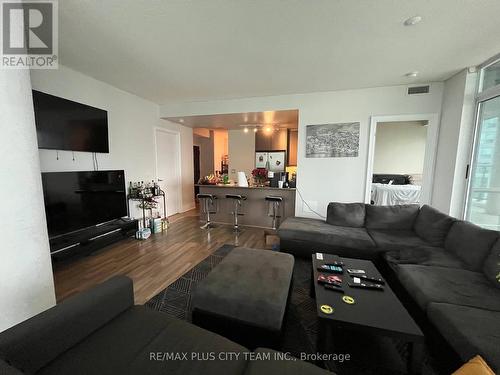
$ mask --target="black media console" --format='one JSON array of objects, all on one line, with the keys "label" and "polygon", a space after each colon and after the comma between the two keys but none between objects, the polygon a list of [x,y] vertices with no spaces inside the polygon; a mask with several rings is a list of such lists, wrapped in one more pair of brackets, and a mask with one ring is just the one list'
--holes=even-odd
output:
[{"label": "black media console", "polygon": [[110,222],[63,235],[50,239],[50,250],[52,258],[65,258],[79,254],[87,254],[134,235],[138,228],[138,220],[122,219],[118,219]]}]

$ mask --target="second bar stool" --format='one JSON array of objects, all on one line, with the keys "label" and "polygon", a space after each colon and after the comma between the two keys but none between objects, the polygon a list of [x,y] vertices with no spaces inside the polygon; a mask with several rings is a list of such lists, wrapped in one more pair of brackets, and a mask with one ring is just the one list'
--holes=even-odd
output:
[{"label": "second bar stool", "polygon": [[212,227],[213,227],[210,217],[210,214],[216,214],[217,212],[217,206],[216,204],[217,196],[212,194],[205,194],[199,193],[201,194],[197,194],[197,198],[201,201],[202,201],[202,212],[206,214],[206,223],[200,228],[203,229],[208,229]]},{"label": "second bar stool", "polygon": [[282,205],[283,198],[279,196],[266,196],[265,199],[268,203],[272,205],[272,213],[270,216],[273,218],[272,223],[272,229],[275,230],[277,229],[277,225],[278,218],[281,218],[280,209],[281,203]]},{"label": "second bar stool", "polygon": [[242,204],[242,201],[247,199],[247,197],[243,195],[231,194],[226,194],[226,198],[228,199],[232,199],[234,202],[234,211],[232,212],[233,218],[234,216],[233,225],[234,231],[238,232],[239,230],[238,220],[238,216],[241,216],[245,214],[239,212],[239,210]]}]

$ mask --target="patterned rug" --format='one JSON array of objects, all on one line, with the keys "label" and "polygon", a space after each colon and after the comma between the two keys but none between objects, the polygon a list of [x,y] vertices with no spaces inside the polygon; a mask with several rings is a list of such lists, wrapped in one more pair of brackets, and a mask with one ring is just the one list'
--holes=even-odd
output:
[{"label": "patterned rug", "polygon": [[[347,353],[351,354],[351,360],[340,363],[331,361],[323,365],[327,368],[340,374],[389,375],[399,375],[407,373],[405,366],[407,355],[406,345],[387,338],[363,336],[362,340],[355,337],[350,341],[342,338],[342,348],[335,348],[338,354]],[[285,331],[282,350],[300,358],[301,353],[316,354],[317,317],[315,300],[309,296],[309,292],[311,272],[311,263],[307,260],[296,258],[294,269],[294,280],[289,309],[287,311]],[[191,299],[191,291],[195,288],[196,284],[205,278],[208,274],[235,246],[229,245],[224,245],[146,303],[145,306],[183,320],[190,321]],[[424,362],[422,375],[437,375],[428,358]]]}]

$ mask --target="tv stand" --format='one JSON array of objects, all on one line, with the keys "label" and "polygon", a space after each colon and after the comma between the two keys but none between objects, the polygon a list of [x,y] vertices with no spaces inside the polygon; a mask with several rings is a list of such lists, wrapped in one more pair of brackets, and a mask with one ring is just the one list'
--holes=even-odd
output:
[{"label": "tv stand", "polygon": [[75,232],[69,233],[49,240],[50,250],[52,258],[65,258],[79,254],[87,254],[134,235],[138,228],[138,221],[134,219],[116,219],[116,220],[103,224],[88,228]]}]

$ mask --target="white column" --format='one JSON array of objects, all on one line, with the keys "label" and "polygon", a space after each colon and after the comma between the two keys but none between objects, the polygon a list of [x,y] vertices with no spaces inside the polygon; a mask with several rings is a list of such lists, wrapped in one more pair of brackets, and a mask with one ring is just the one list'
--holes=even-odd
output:
[{"label": "white column", "polygon": [[0,70],[0,284],[0,332],[54,305],[55,301],[54,286],[42,192],[41,179],[29,72],[25,70]]}]

